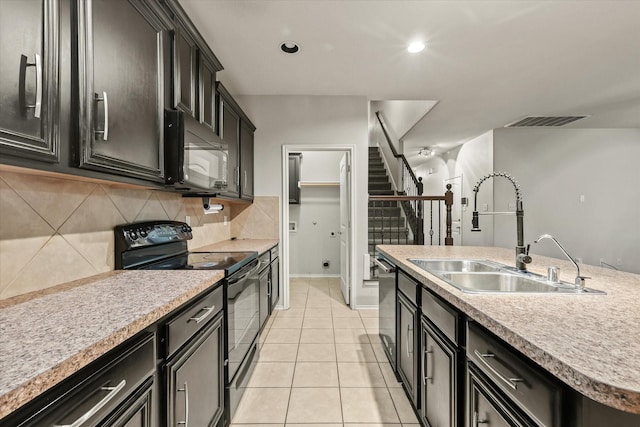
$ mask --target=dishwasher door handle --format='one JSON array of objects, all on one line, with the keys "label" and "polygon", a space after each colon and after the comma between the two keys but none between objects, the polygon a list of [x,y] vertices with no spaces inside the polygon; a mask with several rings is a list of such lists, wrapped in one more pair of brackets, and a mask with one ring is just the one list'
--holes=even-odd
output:
[{"label": "dishwasher door handle", "polygon": [[384,273],[391,274],[389,273],[394,273],[396,270],[395,266],[388,267],[385,265],[384,265],[382,261],[376,258],[374,258],[374,262],[378,267],[382,269]]}]

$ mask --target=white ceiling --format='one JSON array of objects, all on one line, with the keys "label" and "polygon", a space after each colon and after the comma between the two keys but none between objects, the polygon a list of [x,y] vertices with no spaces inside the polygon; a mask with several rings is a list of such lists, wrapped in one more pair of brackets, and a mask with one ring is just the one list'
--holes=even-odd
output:
[{"label": "white ceiling", "polygon": [[[437,105],[404,136],[405,147],[452,146],[528,115],[587,115],[591,116],[566,127],[640,127],[640,1],[578,1],[537,1],[509,0],[498,1],[360,0],[179,0],[226,69],[219,76],[234,95],[360,95],[372,100],[438,100]],[[406,44],[417,37],[425,40],[429,47],[420,54],[406,53]],[[279,51],[279,43],[288,40],[296,41],[302,48],[297,55],[285,55]]]}]

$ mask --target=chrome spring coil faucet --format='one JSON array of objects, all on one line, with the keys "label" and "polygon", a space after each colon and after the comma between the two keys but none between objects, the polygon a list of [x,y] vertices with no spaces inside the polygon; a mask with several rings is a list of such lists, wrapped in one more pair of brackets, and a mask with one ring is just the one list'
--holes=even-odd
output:
[{"label": "chrome spring coil faucet", "polygon": [[[530,245],[524,246],[523,219],[524,215],[522,199],[522,193],[517,181],[513,176],[503,172],[492,172],[479,180],[475,185],[473,189],[474,195],[474,208],[472,220],[472,232],[478,232],[482,230],[479,227],[479,213],[477,210],[477,197],[481,184],[490,178],[499,177],[503,177],[510,181],[514,187],[516,198],[516,206],[517,234],[516,257],[515,261],[516,267],[519,271],[526,271],[526,264],[531,263],[532,259],[529,255],[529,249]],[[513,214],[513,212],[483,212],[484,215],[500,215]]]}]

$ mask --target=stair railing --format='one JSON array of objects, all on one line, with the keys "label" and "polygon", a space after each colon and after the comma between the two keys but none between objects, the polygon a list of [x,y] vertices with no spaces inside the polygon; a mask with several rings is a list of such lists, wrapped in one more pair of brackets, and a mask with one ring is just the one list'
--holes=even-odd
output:
[{"label": "stair railing", "polygon": [[[395,188],[396,194],[413,197],[422,196],[423,192],[423,187],[422,178],[417,178],[414,172],[403,154],[399,154],[395,146],[391,135],[391,131],[386,124],[382,111],[376,111],[376,116],[380,125],[388,145],[393,155],[400,162],[400,188]],[[419,241],[425,242],[423,232],[417,225],[422,217],[423,203],[420,203],[419,199],[408,199],[399,202],[404,212],[413,233]]]},{"label": "stair railing", "polygon": [[[449,246],[453,245],[452,228],[452,217],[453,193],[451,189],[451,184],[447,184],[445,193],[441,196],[411,196],[407,195],[387,196],[369,196],[369,202],[398,202],[403,203],[408,202],[416,205],[416,221],[415,226],[418,232],[414,234],[412,241],[405,236],[404,240],[400,236],[394,237],[393,233],[385,230],[394,230],[393,222],[390,218],[385,225],[385,219],[381,219],[381,223],[374,226],[373,234],[370,244],[388,244],[443,245]],[[445,215],[444,226],[442,222],[442,209],[444,205]],[[375,211],[379,208],[382,212],[383,207],[369,207]],[[429,213],[426,219],[424,212]],[[380,213],[379,218],[385,218]],[[425,240],[426,235],[430,236]]]}]

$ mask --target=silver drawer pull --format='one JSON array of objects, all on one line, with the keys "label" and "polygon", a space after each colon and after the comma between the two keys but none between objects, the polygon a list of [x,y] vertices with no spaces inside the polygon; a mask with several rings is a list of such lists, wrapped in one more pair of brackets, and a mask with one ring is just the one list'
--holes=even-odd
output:
[{"label": "silver drawer pull", "polygon": [[474,411],[473,420],[473,427],[478,427],[479,424],[489,424],[489,421],[486,419],[479,419],[478,417],[478,413]]},{"label": "silver drawer pull", "polygon": [[485,366],[494,374],[507,385],[514,390],[517,390],[517,383],[526,381],[522,378],[517,377],[513,378],[508,377],[501,373],[490,364],[486,359],[495,358],[495,354],[489,352],[485,353],[481,353],[475,348],[474,353]]},{"label": "silver drawer pull", "polygon": [[[22,114],[28,109],[34,109],[34,118],[41,118],[42,96],[43,91],[42,82],[43,73],[42,66],[42,62],[40,54],[35,53],[35,63],[29,63],[27,56],[21,55],[19,82],[19,102]],[[36,89],[35,104],[26,104],[26,85],[25,81],[26,77],[26,67],[33,67],[34,65],[36,69]]]},{"label": "silver drawer pull", "polygon": [[192,321],[196,323],[197,324],[201,322],[206,318],[216,309],[215,305],[211,307],[203,307],[203,309],[199,312],[203,312],[205,313],[198,317],[193,317],[189,318],[187,322],[191,322]]},{"label": "silver drawer pull", "polygon": [[108,97],[106,91],[103,91],[103,95],[101,98],[98,94],[94,94],[96,103],[100,101],[104,102],[104,130],[94,130],[94,134],[102,134],[103,141],[108,141],[109,125],[109,116]]},{"label": "silver drawer pull", "polygon": [[[426,385],[426,381],[429,381],[432,385],[433,383],[433,374],[434,370],[432,366],[431,372],[432,372],[431,376],[429,376],[428,371],[425,370],[425,359],[427,359],[427,363],[429,358],[429,354],[433,354],[433,348],[432,346],[430,350],[425,350],[422,359],[422,369],[423,385]],[[434,363],[433,360],[433,356],[432,359],[432,364]]]},{"label": "silver drawer pull", "polygon": [[184,392],[185,398],[185,421],[181,421],[176,424],[180,425],[184,425],[186,427],[188,427],[189,415],[189,404],[188,385],[186,381],[183,388],[176,390],[179,392]]},{"label": "silver drawer pull", "polygon": [[410,324],[407,325],[406,342],[406,349],[407,357],[410,357],[413,352],[412,348],[410,351],[409,342],[413,340],[411,339],[410,341],[409,336],[410,332],[412,331],[411,326]]},{"label": "silver drawer pull", "polygon": [[92,417],[99,411],[108,403],[124,388],[126,384],[126,380],[123,379],[117,386],[113,387],[101,387],[100,390],[103,391],[108,391],[110,392],[95,405],[84,414],[71,424],[62,425],[57,424],[53,427],[79,427],[81,426]]}]

